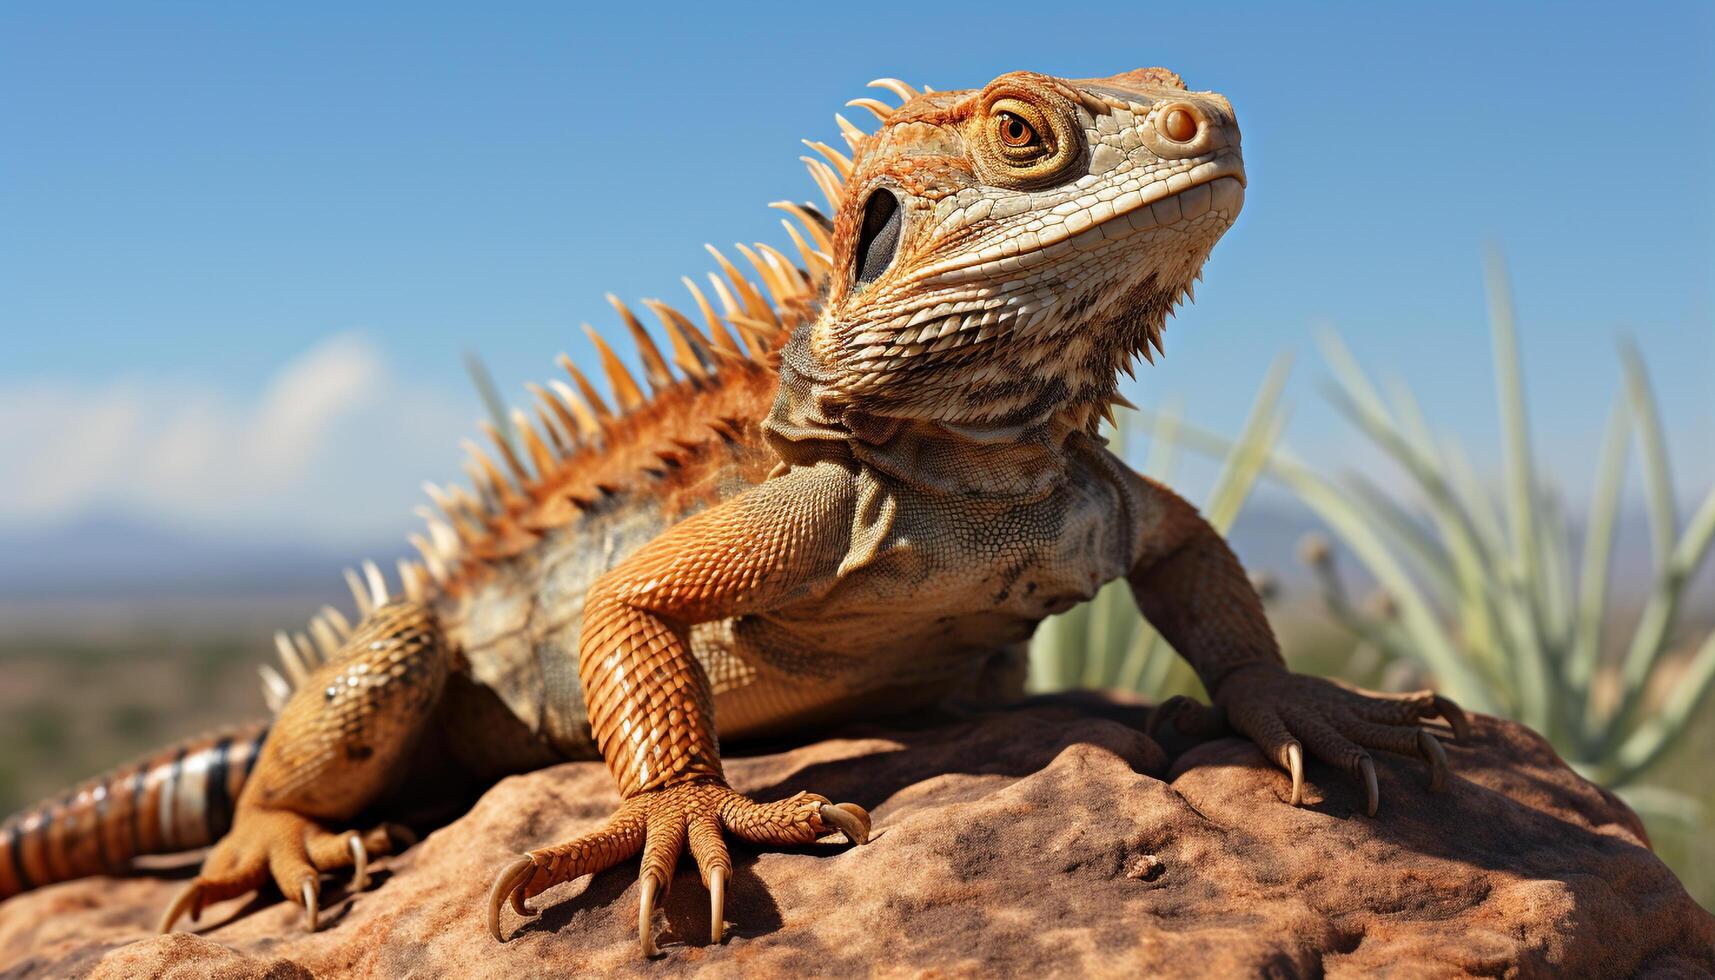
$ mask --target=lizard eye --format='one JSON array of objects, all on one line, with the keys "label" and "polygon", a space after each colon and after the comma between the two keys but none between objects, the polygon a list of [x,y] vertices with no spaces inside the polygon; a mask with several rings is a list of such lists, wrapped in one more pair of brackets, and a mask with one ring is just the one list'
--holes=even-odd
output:
[{"label": "lizard eye", "polygon": [[1001,112],[996,116],[999,138],[1003,145],[1016,149],[1029,147],[1040,143],[1040,138],[1030,124],[1018,116],[1008,112]]},{"label": "lizard eye", "polygon": [[973,119],[970,133],[973,159],[986,182],[1019,189],[1038,186],[1061,178],[1082,156],[1083,134],[1072,106],[1056,93],[1033,90],[1015,90],[1009,85],[985,93],[984,111]]}]

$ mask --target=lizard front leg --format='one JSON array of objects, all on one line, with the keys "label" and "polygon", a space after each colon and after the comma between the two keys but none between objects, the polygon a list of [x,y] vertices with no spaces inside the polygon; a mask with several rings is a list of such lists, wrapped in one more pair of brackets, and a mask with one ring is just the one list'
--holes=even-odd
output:
[{"label": "lizard front leg", "polygon": [[651,916],[687,841],[711,898],[711,942],[721,941],[726,881],[732,869],[722,831],[765,845],[804,845],[835,829],[857,844],[866,841],[870,821],[864,809],[805,792],[775,803],[756,803],[728,788],[721,765],[711,687],[688,645],[688,628],[698,623],[765,611],[831,584],[849,541],[853,492],[845,469],[826,464],[792,471],[673,527],[598,581],[587,595],[580,644],[580,676],[594,737],[626,801],[603,829],[564,844],[528,852],[501,871],[488,898],[490,932],[500,941],[499,909],[509,901],[520,914],[535,914],[525,900],[558,883],[604,870],[641,852],[639,931],[644,956],[655,954]]},{"label": "lizard front leg", "polygon": [[[1364,783],[1368,814],[1374,816],[1380,800],[1371,749],[1420,757],[1431,767],[1431,789],[1443,789],[1447,774],[1446,755],[1435,735],[1417,722],[1436,716],[1446,721],[1457,738],[1469,732],[1465,716],[1453,702],[1429,690],[1400,696],[1367,691],[1322,678],[1297,674],[1286,668],[1258,597],[1227,543],[1189,504],[1159,484],[1144,479],[1146,526],[1140,555],[1128,577],[1139,609],[1196,671],[1226,722],[1253,740],[1267,757],[1291,773],[1291,803],[1303,802],[1303,750],[1354,775]],[[1172,717],[1189,727],[1209,727],[1217,719],[1206,709],[1186,700],[1163,705],[1151,722]]]},{"label": "lizard front leg", "polygon": [[186,911],[195,920],[204,904],[251,892],[272,877],[287,898],[304,906],[308,930],[316,928],[320,873],[353,867],[356,890],[366,887],[368,858],[388,851],[394,842],[385,826],[359,832],[345,825],[394,785],[401,765],[439,699],[450,665],[438,626],[426,606],[402,600],[378,607],[362,621],[337,656],[312,673],[281,710],[236,804],[231,831],[211,850],[198,876],[166,910],[159,929],[165,933]]}]

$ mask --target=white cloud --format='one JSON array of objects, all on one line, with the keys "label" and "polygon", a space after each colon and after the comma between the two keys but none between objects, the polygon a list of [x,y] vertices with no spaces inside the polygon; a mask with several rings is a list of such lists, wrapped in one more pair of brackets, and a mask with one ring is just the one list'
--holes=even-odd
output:
[{"label": "white cloud", "polygon": [[286,364],[251,398],[236,397],[213,387],[132,379],[90,389],[67,382],[37,382],[0,389],[0,453],[5,475],[0,481],[0,525],[39,525],[68,520],[93,511],[123,511],[187,526],[264,535],[287,533],[331,541],[365,538],[407,525],[421,479],[450,473],[457,461],[456,437],[469,429],[475,410],[471,401],[437,403],[393,381],[380,351],[356,334],[330,337]]}]

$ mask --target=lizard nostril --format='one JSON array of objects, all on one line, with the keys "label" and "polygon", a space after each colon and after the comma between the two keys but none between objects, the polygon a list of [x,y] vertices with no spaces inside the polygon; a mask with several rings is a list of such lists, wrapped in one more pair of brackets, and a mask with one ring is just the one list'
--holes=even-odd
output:
[{"label": "lizard nostril", "polygon": [[1162,134],[1169,139],[1181,143],[1190,142],[1197,134],[1200,128],[1198,119],[1190,109],[1182,106],[1175,106],[1161,116],[1159,127]]}]

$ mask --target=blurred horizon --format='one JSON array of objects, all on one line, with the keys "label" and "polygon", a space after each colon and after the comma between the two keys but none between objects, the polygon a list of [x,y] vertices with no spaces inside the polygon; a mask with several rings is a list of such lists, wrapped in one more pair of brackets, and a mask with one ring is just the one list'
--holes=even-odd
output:
[{"label": "blurred horizon", "polygon": [[[601,294],[684,300],[678,277],[709,270],[701,242],[783,241],[768,200],[817,197],[797,160],[800,137],[833,139],[833,116],[876,75],[964,88],[1019,67],[1083,76],[1160,63],[1232,98],[1243,126],[1251,187],[1244,215],[1215,252],[1194,304],[1169,325],[1166,357],[1124,392],[1141,406],[1175,404],[1203,428],[1234,432],[1273,356],[1298,350],[1285,445],[1316,466],[1337,471],[1374,463],[1316,390],[1328,375],[1313,353],[1314,331],[1331,324],[1372,372],[1412,388],[1439,434],[1465,443],[1487,477],[1500,460],[1481,257],[1491,243],[1508,258],[1540,460],[1580,514],[1608,408],[1621,383],[1616,339],[1635,337],[1657,386],[1683,509],[1714,480],[1715,400],[1715,66],[1715,7],[1668,3],[1622,18],[1601,5],[1237,8],[1214,29],[1203,11],[1153,10],[1135,32],[1090,27],[1123,19],[1123,4],[1055,20],[1019,3],[987,5],[981,32],[963,15],[933,10],[882,46],[854,42],[850,15],[804,9],[581,12],[529,4],[502,20],[443,5],[250,9],[170,2],[153,6],[13,4],[0,13],[0,84],[23,96],[0,102],[0,294],[0,445],[9,478],[0,485],[0,567],[87,558],[90,569],[119,562],[94,533],[68,549],[65,537],[90,527],[168,554],[208,537],[238,543],[247,562],[402,546],[425,480],[452,480],[482,407],[459,362],[467,348],[483,355],[509,401],[523,402],[523,382],[552,376],[557,351],[594,363],[578,323],[618,327]],[[1255,507],[1290,509],[1286,495],[1265,487]],[[1203,482],[1213,466],[1187,462],[1187,483]],[[1634,474],[1625,510],[1641,507]]]}]

